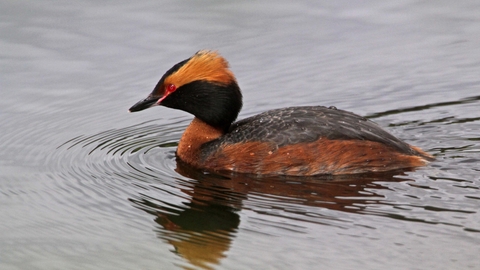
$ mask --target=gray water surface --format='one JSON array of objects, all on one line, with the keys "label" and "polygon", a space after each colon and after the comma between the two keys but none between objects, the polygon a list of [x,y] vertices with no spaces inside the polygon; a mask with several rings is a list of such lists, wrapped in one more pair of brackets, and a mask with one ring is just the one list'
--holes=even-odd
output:
[{"label": "gray water surface", "polygon": [[[63,2],[62,1],[2,1],[0,8],[0,269],[391,269],[480,269],[480,48],[480,3],[475,1],[336,1],[325,3],[316,1],[234,2],[208,1]],[[228,59],[243,91],[244,105],[240,119],[273,108],[306,105],[335,106],[370,118],[396,136],[433,154],[437,160],[425,167],[410,171],[376,175],[332,178],[257,178],[245,176],[225,177],[203,173],[184,166],[175,160],[176,144],[193,116],[180,111],[160,107],[133,114],[127,112],[128,108],[149,93],[163,73],[176,63],[201,49],[217,50]]]}]

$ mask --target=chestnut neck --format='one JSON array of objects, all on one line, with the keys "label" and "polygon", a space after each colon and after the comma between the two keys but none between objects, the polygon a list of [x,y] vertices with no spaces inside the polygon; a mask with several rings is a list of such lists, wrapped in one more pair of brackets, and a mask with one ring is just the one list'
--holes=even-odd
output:
[{"label": "chestnut neck", "polygon": [[183,161],[193,165],[197,165],[200,161],[200,149],[203,144],[216,139],[223,135],[225,133],[222,129],[214,127],[207,123],[197,117],[195,117],[185,131],[182,136],[179,142],[177,150],[177,155]]}]

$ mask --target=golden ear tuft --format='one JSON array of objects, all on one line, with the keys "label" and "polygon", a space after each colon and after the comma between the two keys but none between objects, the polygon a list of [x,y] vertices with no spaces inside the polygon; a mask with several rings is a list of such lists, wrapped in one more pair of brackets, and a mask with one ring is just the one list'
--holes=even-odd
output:
[{"label": "golden ear tuft", "polygon": [[186,63],[174,73],[165,79],[165,84],[172,84],[179,87],[188,83],[199,80],[208,81],[221,84],[228,84],[236,79],[233,74],[229,69],[228,61],[215,51],[202,50],[199,51]]}]

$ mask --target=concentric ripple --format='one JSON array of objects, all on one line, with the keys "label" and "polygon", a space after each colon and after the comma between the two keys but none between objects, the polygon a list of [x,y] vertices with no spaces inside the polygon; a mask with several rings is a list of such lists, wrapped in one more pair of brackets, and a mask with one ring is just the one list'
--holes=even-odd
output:
[{"label": "concentric ripple", "polygon": [[[166,126],[155,124],[155,120],[128,127],[109,130],[93,135],[84,135],[76,137],[59,146],[53,154],[49,156],[46,163],[53,167],[56,173],[55,178],[63,180],[57,183],[59,190],[64,190],[77,196],[77,201],[87,202],[91,211],[105,211],[105,208],[115,208],[103,213],[110,213],[115,216],[132,210],[129,200],[141,196],[159,197],[168,196],[171,201],[183,201],[187,196],[178,189],[178,181],[182,181],[174,171],[176,164],[174,154],[178,139],[186,124],[183,120]],[[81,207],[80,211],[85,209],[85,205],[73,205],[73,207]]]},{"label": "concentric ripple", "polygon": [[[58,147],[57,155],[62,155],[63,152],[77,151],[87,157],[87,167],[91,167],[103,160],[106,166],[101,168],[98,172],[112,171],[116,172],[121,171],[128,172],[137,171],[149,176],[148,171],[154,170],[158,172],[165,172],[169,171],[167,168],[174,159],[174,151],[179,137],[186,125],[179,126],[179,123],[173,123],[167,127],[147,123],[137,125],[120,129],[116,129],[110,130],[93,135],[77,137],[69,141]],[[161,153],[167,157],[154,160],[146,160],[146,153],[153,150],[157,150],[162,149]],[[80,156],[73,154],[69,154],[72,160]]]}]

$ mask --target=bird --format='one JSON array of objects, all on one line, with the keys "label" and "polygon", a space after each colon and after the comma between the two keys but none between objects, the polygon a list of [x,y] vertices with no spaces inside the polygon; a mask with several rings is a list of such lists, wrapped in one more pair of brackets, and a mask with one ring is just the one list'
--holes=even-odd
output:
[{"label": "bird", "polygon": [[134,112],[160,105],[166,107],[180,110],[193,114],[194,118],[185,130],[178,143],[175,156],[182,162],[197,169],[209,172],[222,172],[258,175],[311,176],[322,175],[345,175],[392,171],[423,166],[434,160],[432,155],[393,136],[374,122],[356,114],[330,106],[301,106],[273,109],[235,122],[243,104],[241,90],[227,60],[216,51],[208,50],[200,50],[190,57],[174,65],[163,75],[147,98],[141,100],[133,105],[128,111]]}]

